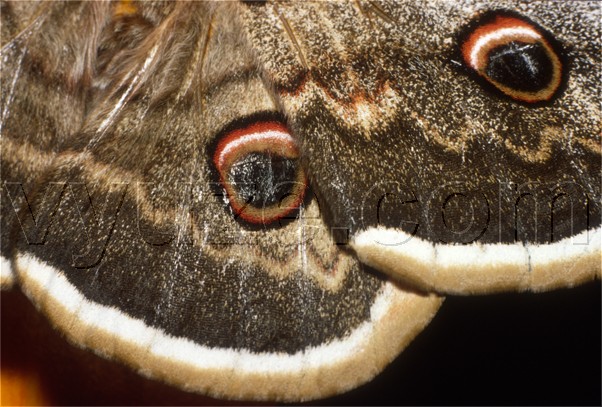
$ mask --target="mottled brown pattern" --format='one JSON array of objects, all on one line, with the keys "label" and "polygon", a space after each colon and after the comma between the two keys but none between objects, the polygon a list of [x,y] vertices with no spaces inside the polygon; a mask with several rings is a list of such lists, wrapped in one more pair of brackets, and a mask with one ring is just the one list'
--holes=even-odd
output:
[{"label": "mottled brown pattern", "polygon": [[[16,205],[26,197],[30,206],[23,206],[21,220],[26,238],[40,246],[22,246],[21,250],[34,253],[65,272],[68,277],[90,300],[119,308],[153,326],[209,346],[243,348],[258,351],[284,351],[290,353],[340,337],[369,317],[369,306],[382,283],[332,242],[327,226],[321,222],[317,203],[310,203],[300,220],[280,229],[245,230],[234,219],[210,185],[216,182],[207,147],[229,121],[258,112],[276,110],[250,55],[250,48],[232,20],[232,5],[209,4],[190,10],[176,6],[172,12],[138,6],[138,14],[105,12],[112,20],[101,24],[93,85],[86,95],[87,107],[82,128],[73,135],[74,143],[61,143],[50,138],[44,147],[20,137],[18,145],[11,137],[3,141],[18,167],[35,179],[41,173],[37,194],[23,193],[16,184],[8,184],[5,193]],[[43,104],[43,98],[30,99],[49,110],[49,116],[32,115],[48,124],[49,138],[65,133],[53,105]],[[50,80],[33,69],[15,80],[22,86],[31,86],[32,80]],[[14,103],[8,107],[15,127],[24,122]],[[5,181],[20,182],[20,173],[8,169]],[[65,151],[52,155],[55,143],[65,144]],[[23,158],[39,163],[37,167],[19,165]],[[218,35],[211,35],[210,22],[221,27]],[[12,127],[6,127],[6,134],[18,136]],[[48,195],[43,187],[51,182]]]},{"label": "mottled brown pattern", "polygon": [[[516,1],[358,2],[292,2],[239,4],[234,2],[83,2],[2,3],[2,196],[1,255],[15,263],[29,254],[54,267],[91,302],[113,308],[163,332],[209,348],[292,355],[348,338],[362,324],[375,321],[372,306],[385,288],[393,292],[384,321],[370,326],[371,344],[333,367],[323,360],[320,369],[282,374],[285,390],[265,390],[226,371],[195,376],[195,369],[156,357],[124,340],[100,331],[88,335],[86,326],[32,280],[28,270],[16,270],[17,283],[73,342],[117,358],[167,382],[216,396],[287,400],[313,398],[346,390],[372,378],[430,321],[441,299],[392,284],[381,274],[362,263],[346,243],[349,236],[376,224],[399,228],[434,243],[548,243],[600,226],[600,122],[599,83],[600,43],[599,5],[593,2],[524,4]],[[282,115],[301,145],[302,163],[311,180],[310,194],[298,218],[279,227],[251,228],[236,221],[220,188],[211,157],[217,138],[230,126],[261,113]],[[513,10],[547,29],[562,46],[569,72],[565,88],[551,103],[528,107],[492,93],[461,66],[456,41],[474,18],[491,9]],[[253,379],[276,388],[282,383],[265,376]]]},{"label": "mottled brown pattern", "polygon": [[[303,144],[306,160],[317,193],[330,209],[333,223],[356,232],[378,224],[397,228],[404,219],[403,230],[433,242],[458,243],[476,242],[485,243],[548,243],[600,226],[601,122],[598,84],[595,78],[600,68],[599,2],[544,2],[529,4],[511,1],[417,2],[378,2],[386,18],[370,19],[362,9],[374,6],[370,2],[284,3],[277,7],[250,5],[247,19],[264,23],[247,25],[269,78],[280,92],[281,102]],[[498,9],[519,13],[549,31],[563,49],[568,79],[564,90],[548,105],[529,106],[493,93],[462,68],[458,41],[473,19],[487,11]],[[538,209],[536,217],[518,217],[514,211],[536,213],[519,201],[524,190],[536,197]],[[553,205],[554,197],[569,184],[575,212],[572,220],[569,206]],[[284,16],[298,36],[294,45],[282,32],[276,18]],[[467,195],[465,202],[456,201],[458,208],[445,208],[445,225],[440,217],[446,199],[453,194]],[[378,202],[386,193],[399,198],[378,213]],[[299,52],[303,53],[308,69],[300,76]],[[371,170],[366,171],[368,156]],[[476,215],[469,214],[471,204]],[[401,203],[415,199],[411,205]]]}]

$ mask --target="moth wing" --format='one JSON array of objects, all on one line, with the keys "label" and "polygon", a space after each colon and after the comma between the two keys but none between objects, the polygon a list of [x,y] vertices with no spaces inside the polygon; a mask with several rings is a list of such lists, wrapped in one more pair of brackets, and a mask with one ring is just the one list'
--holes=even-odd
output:
[{"label": "moth wing", "polygon": [[[433,317],[442,299],[412,292],[385,280],[336,245],[315,199],[309,199],[298,218],[274,227],[244,228],[230,208],[212,160],[216,141],[230,126],[278,109],[240,29],[239,6],[231,3],[153,4],[119,2],[112,4],[88,3],[42,5],[39,14],[45,23],[32,29],[29,40],[16,48],[32,59],[24,64],[16,54],[7,54],[7,70],[24,72],[14,76],[20,85],[7,105],[12,123],[2,131],[16,152],[3,158],[8,178],[35,183],[31,190],[23,190],[19,212],[11,213],[13,245],[9,254],[22,290],[73,343],[124,363],[150,377],[216,397],[267,400],[305,400],[342,392],[370,379],[385,367]],[[23,130],[31,115],[41,122],[27,132]],[[62,67],[53,65],[67,51]],[[40,158],[48,156],[48,164],[40,168]],[[17,106],[35,105],[33,112]],[[39,83],[43,91],[31,91]]]},{"label": "moth wing", "polygon": [[[459,294],[530,290],[539,291],[572,286],[601,277],[600,134],[599,82],[592,73],[599,71],[600,57],[599,2],[583,2],[532,4],[525,8],[520,2],[505,2],[495,9],[490,2],[451,2],[357,2],[248,4],[248,19],[265,23],[248,25],[257,53],[302,144],[314,186],[333,224],[350,232],[352,246],[362,261],[400,280],[430,291]],[[495,18],[507,25],[514,24],[542,41],[548,57],[559,61],[552,70],[562,83],[553,98],[541,103],[524,102],[492,91],[477,74],[469,72],[460,50],[467,33],[481,33]]]}]

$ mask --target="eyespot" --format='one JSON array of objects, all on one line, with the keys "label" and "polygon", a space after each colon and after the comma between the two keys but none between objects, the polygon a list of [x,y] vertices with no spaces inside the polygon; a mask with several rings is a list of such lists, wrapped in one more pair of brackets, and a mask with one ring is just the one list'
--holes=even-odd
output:
[{"label": "eyespot", "polygon": [[557,92],[561,84],[563,66],[558,52],[548,39],[543,29],[524,19],[516,16],[499,14],[480,22],[470,30],[465,40],[461,44],[461,52],[465,65],[471,69],[504,94],[516,100],[529,103],[536,103],[550,100]]},{"label": "eyespot", "polygon": [[229,132],[219,141],[213,157],[213,162],[219,174],[220,182],[226,192],[228,200],[235,217],[252,224],[260,224],[267,225],[287,217],[297,211],[304,199],[307,187],[307,179],[303,169],[298,162],[299,154],[298,146],[285,125],[278,121],[260,121],[234,129]]}]

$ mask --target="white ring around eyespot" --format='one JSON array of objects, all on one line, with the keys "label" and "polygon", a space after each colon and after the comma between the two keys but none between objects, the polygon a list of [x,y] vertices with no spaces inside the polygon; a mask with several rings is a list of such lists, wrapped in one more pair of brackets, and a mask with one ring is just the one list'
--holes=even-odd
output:
[{"label": "white ring around eyespot", "polygon": [[501,28],[485,35],[484,35],[477,40],[471,50],[470,55],[470,64],[475,70],[479,70],[478,61],[478,56],[482,48],[486,46],[490,42],[499,40],[505,37],[511,37],[520,35],[529,37],[535,40],[539,40],[543,37],[534,30],[526,27],[519,27],[517,28]]},{"label": "white ring around eyespot", "polygon": [[256,141],[269,141],[271,138],[273,141],[288,142],[295,142],[291,135],[285,132],[281,131],[274,130],[264,131],[264,132],[248,134],[249,135],[242,136],[228,143],[223,149],[220,153],[218,159],[218,163],[220,167],[224,164],[225,157],[241,145],[249,142]]}]

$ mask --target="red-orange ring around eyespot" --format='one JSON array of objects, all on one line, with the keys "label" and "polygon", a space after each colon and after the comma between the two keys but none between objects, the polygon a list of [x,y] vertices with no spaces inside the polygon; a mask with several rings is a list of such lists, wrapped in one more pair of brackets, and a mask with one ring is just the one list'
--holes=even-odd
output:
[{"label": "red-orange ring around eyespot", "polygon": [[[497,16],[494,20],[475,29],[461,45],[461,51],[465,63],[506,95],[520,101],[534,103],[549,100],[556,92],[561,84],[562,76],[562,64],[558,56],[539,28],[529,22],[516,17],[508,16]],[[553,73],[552,78],[548,86],[536,92],[523,91],[511,88],[490,78],[484,73],[487,51],[498,45],[505,44],[506,38],[502,36],[490,39],[489,44],[479,46],[484,50],[476,49],[479,45],[479,40],[497,32],[503,32],[504,29],[515,30],[517,34],[517,38],[524,42],[531,43],[539,43],[544,47],[553,67]]]},{"label": "red-orange ring around eyespot", "polygon": [[273,154],[290,159],[297,159],[299,155],[299,149],[289,130],[283,123],[276,121],[260,121],[232,131],[225,136],[218,144],[213,157],[214,164],[219,174],[220,181],[227,193],[229,202],[235,214],[245,221],[254,224],[268,224],[288,216],[300,206],[304,199],[307,186],[307,179],[302,168],[298,168],[294,187],[289,196],[282,201],[288,204],[283,208],[272,209],[268,208],[255,208],[238,199],[236,192],[232,186],[227,180],[227,175],[232,165],[247,154],[252,153],[266,153]]}]

